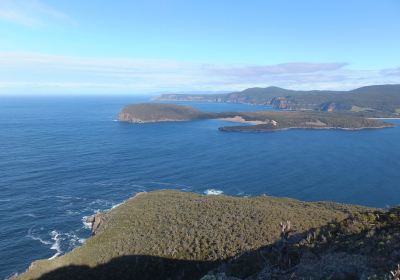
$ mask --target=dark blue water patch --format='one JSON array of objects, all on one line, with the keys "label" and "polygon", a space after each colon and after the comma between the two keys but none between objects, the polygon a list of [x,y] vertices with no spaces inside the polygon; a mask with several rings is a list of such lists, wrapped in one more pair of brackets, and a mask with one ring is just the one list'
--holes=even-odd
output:
[{"label": "dark blue water patch", "polygon": [[[25,270],[31,261],[64,253],[81,244],[90,234],[82,222],[82,218],[99,210],[108,209],[138,192],[169,188],[202,193],[212,189],[232,195],[250,195],[265,194],[290,197],[311,201],[328,200],[380,207],[399,205],[400,153],[400,128],[357,131],[311,130],[292,130],[270,133],[227,133],[218,131],[218,127],[235,124],[215,120],[137,125],[115,122],[116,115],[124,104],[147,101],[147,97],[125,97],[0,97],[0,278]],[[269,106],[255,106],[239,104],[185,103],[205,111],[249,111],[270,110]],[[400,121],[392,121],[399,125]]]}]

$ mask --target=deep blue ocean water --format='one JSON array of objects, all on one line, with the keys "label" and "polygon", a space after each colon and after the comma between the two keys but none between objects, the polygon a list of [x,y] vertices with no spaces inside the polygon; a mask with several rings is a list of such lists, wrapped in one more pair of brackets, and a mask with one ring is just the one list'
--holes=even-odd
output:
[{"label": "deep blue ocean water", "polygon": [[[148,97],[104,97],[0,97],[0,279],[25,270],[33,260],[52,257],[64,253],[81,244],[91,233],[83,225],[82,218],[99,210],[108,209],[138,192],[169,188],[203,193],[213,189],[232,195],[253,195],[262,194],[291,197],[310,201],[327,200],[381,207],[400,204],[400,127],[378,130],[352,131],[312,130],[293,130],[269,133],[229,133],[217,131],[219,126],[230,124],[217,120],[136,125],[116,122],[116,115],[124,104],[147,101]],[[257,106],[233,104],[189,103],[205,111],[218,111],[269,110],[268,106]]]}]

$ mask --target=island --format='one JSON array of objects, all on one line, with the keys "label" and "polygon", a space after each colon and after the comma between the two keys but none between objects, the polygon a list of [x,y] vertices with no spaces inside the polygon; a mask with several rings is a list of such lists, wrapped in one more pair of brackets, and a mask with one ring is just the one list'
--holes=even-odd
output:
[{"label": "island", "polygon": [[325,279],[389,279],[390,271],[395,271],[400,259],[399,249],[400,239],[400,208],[385,210],[328,202],[305,202],[292,199],[265,196],[247,197],[234,197],[222,195],[211,196],[170,190],[161,190],[156,192],[139,193],[108,212],[100,213],[89,219],[93,226],[93,235],[81,246],[62,256],[49,260],[39,260],[32,263],[26,272],[13,277],[12,280],[83,279],[168,279],[237,280],[244,279]]},{"label": "island", "polygon": [[367,86],[347,91],[319,90],[294,90],[281,88],[272,86],[264,88],[249,88],[242,91],[220,94],[164,94],[155,98],[156,101],[189,101],[239,103],[269,105],[276,109],[280,109],[300,111],[307,110],[327,112],[346,112],[365,117],[384,118],[400,118],[400,84],[389,84],[387,85],[375,85]]},{"label": "island", "polygon": [[118,115],[118,121],[137,123],[159,122],[172,121],[186,121],[201,118],[203,114],[199,111],[191,107],[187,106],[182,106],[171,104],[144,103],[143,103],[139,104],[135,104],[129,105],[124,107]]},{"label": "island", "polygon": [[220,131],[239,132],[262,132],[292,129],[331,129],[354,130],[392,127],[393,124],[378,120],[353,115],[347,113],[304,111],[271,111],[249,112],[202,112],[191,107],[172,104],[152,103],[142,103],[125,106],[118,115],[118,120],[122,122],[137,123],[148,123],[172,121],[185,121],[196,120],[217,119],[229,122],[241,123],[243,125],[235,126],[226,126],[218,128]]}]

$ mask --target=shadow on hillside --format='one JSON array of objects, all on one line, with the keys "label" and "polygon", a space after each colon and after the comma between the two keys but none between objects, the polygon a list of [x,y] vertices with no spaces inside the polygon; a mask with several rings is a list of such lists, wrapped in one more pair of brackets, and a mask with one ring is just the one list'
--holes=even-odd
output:
[{"label": "shadow on hillside", "polygon": [[[57,269],[42,276],[38,280],[62,280],[71,279],[84,280],[127,279],[154,280],[169,279],[174,280],[199,279],[210,271],[223,272],[228,276],[233,276],[242,279],[256,275],[264,270],[274,271],[275,279],[284,279],[284,275],[296,273],[299,278],[329,279],[358,279],[367,268],[384,274],[400,262],[400,250],[397,255],[395,246],[385,245],[381,241],[396,236],[392,241],[397,244],[400,240],[398,224],[400,220],[390,221],[394,217],[399,220],[400,212],[387,214],[380,214],[376,220],[370,221],[383,225],[376,228],[364,228],[360,231],[351,223],[342,227],[327,225],[320,227],[317,234],[313,229],[300,233],[294,233],[287,238],[279,240],[272,244],[246,252],[235,257],[219,261],[198,261],[180,260],[151,256],[123,256],[113,259],[108,263],[91,268],[87,266],[70,266]],[[330,260],[328,267],[326,260]]]},{"label": "shadow on hillside", "polygon": [[[264,254],[269,254],[269,257],[274,259],[275,264],[279,263],[286,268],[287,257],[292,260],[292,265],[298,262],[299,255],[288,252],[285,252],[286,247],[281,239],[273,243],[254,250],[247,251],[237,256],[223,260],[215,261],[197,261],[172,259],[154,256],[137,255],[133,256],[123,256],[112,259],[110,262],[94,267],[73,265],[56,269],[41,276],[38,280],[65,280],[69,279],[86,280],[124,279],[157,280],[192,280],[199,279],[211,270],[219,270],[222,268],[228,275],[245,278],[264,268],[266,264],[266,259]],[[290,236],[290,243],[294,243],[304,237],[306,233],[295,233]]]},{"label": "shadow on hillside", "polygon": [[87,266],[78,266],[73,265],[61,268],[51,271],[39,278],[41,280],[66,280],[72,279],[81,280],[124,279],[156,280],[167,279],[198,279],[212,269],[220,264],[220,261],[199,261],[177,260],[159,257],[137,255],[139,256],[122,256],[113,259],[108,263],[91,268]]}]

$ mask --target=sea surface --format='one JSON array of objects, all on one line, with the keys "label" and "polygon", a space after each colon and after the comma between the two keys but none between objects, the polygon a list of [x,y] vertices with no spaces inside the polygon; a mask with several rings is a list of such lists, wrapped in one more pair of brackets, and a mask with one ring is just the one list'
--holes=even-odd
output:
[{"label": "sea surface", "polygon": [[[109,97],[102,96],[82,97],[6,97],[0,98],[0,279],[25,270],[33,260],[56,257],[83,243],[90,233],[82,221],[84,217],[101,210],[109,209],[140,191],[149,191],[168,188],[200,193],[250,196],[262,194],[290,197],[311,201],[328,200],[379,207],[393,206],[400,203],[400,127],[376,130],[352,131],[317,130],[294,130],[265,133],[230,133],[217,131],[219,126],[236,124],[215,120],[170,123],[136,124],[119,123],[115,121],[118,112],[124,104],[148,101],[150,97],[131,97],[127,96]],[[189,103],[193,106],[206,111],[245,111],[270,110],[269,106],[258,106],[235,104]],[[400,120],[393,120],[398,126]]]}]

